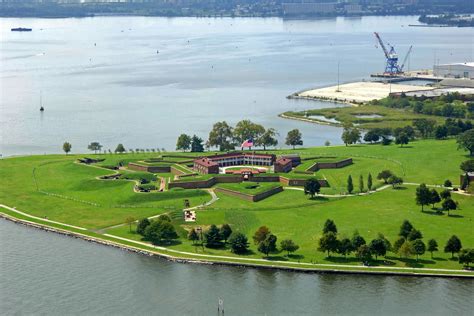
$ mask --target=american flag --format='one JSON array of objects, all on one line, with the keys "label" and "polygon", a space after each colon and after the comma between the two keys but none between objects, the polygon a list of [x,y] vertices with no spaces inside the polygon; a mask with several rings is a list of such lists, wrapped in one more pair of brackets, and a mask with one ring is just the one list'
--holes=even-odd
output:
[{"label": "american flag", "polygon": [[253,147],[254,144],[252,139],[250,138],[246,140],[242,143],[241,147],[244,148],[249,148]]}]

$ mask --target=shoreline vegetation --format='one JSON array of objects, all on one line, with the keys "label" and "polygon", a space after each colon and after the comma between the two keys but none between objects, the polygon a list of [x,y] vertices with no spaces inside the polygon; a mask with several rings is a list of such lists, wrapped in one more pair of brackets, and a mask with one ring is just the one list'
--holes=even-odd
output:
[{"label": "shoreline vegetation", "polygon": [[[151,247],[146,247],[139,245],[126,244],[114,238],[110,239],[106,239],[87,233],[87,230],[83,232],[78,232],[63,228],[55,227],[50,224],[41,223],[41,220],[22,219],[10,214],[6,214],[0,205],[0,218],[18,224],[37,229],[87,241],[106,246],[112,247],[142,255],[153,256],[173,262],[180,263],[229,266],[263,269],[275,269],[289,272],[335,274],[352,274],[369,275],[392,276],[431,277],[456,278],[466,278],[470,279],[474,278],[474,273],[467,270],[441,269],[407,268],[396,268],[357,266],[322,264],[302,264],[298,263],[299,266],[292,266],[287,262],[279,262],[271,261],[263,263],[251,262],[241,262],[239,258],[232,258],[232,260],[219,260],[218,256],[206,255],[209,259],[186,257],[179,257],[164,253],[163,250],[153,249],[146,249]],[[128,240],[130,243],[134,240]]]},{"label": "shoreline vegetation", "polygon": [[[141,161],[160,168],[162,164],[186,165],[192,157],[213,155],[214,152],[161,153],[135,150],[125,153],[120,143],[116,152],[90,154],[89,158],[79,154],[30,156],[2,159],[0,171],[3,180],[0,192],[0,213],[21,220],[158,253],[179,260],[214,262],[225,264],[267,266],[285,269],[370,271],[433,274],[460,274],[474,275],[472,270],[461,270],[457,258],[450,253],[437,253],[429,259],[424,250],[402,253],[387,243],[400,241],[398,223],[409,220],[418,228],[417,239],[404,239],[407,246],[425,237],[443,244],[454,232],[469,252],[474,238],[469,234],[474,207],[472,196],[458,189],[458,180],[462,170],[473,168],[464,151],[457,151],[455,140],[412,140],[408,145],[354,144],[349,141],[347,146],[327,146],[281,150],[266,150],[276,155],[295,153],[301,157],[301,163],[288,174],[302,174],[310,179],[325,179],[331,186],[318,188],[308,197],[307,186],[277,188],[274,184],[258,184],[258,180],[251,185],[218,184],[208,189],[166,189],[160,192],[137,193],[134,188],[138,183],[157,186],[167,178],[179,177],[161,169],[147,172],[131,170],[127,167]],[[388,254],[362,261],[359,253],[341,252],[339,248],[326,249],[331,255],[316,246],[326,235],[321,236],[319,230],[325,220],[331,218],[340,225],[333,236],[336,244],[347,242],[348,236],[358,234],[358,229],[370,245],[386,235]],[[249,193],[276,189],[280,192],[258,202],[250,202],[218,192],[219,186]],[[248,244],[247,236],[266,225],[276,234],[265,234],[273,239],[273,246],[267,251],[263,242]],[[415,195],[422,186],[431,192],[440,190],[444,201],[431,199],[420,207],[416,206]],[[340,161],[349,158],[352,163],[336,169],[313,170],[312,166],[316,163]],[[235,251],[233,236],[244,237],[244,251]],[[186,222],[182,210],[193,210],[197,219],[193,222]],[[211,242],[209,233],[213,228],[216,233],[215,248]],[[171,228],[167,235],[153,235],[152,226],[160,234],[166,229]],[[221,231],[226,224],[230,231],[225,238]],[[179,167],[174,171],[193,172],[187,167]],[[375,215],[379,219],[376,228],[372,219]],[[146,218],[149,223],[140,230],[141,224]],[[276,247],[276,235],[281,243],[281,248]],[[98,146],[89,146],[92,151],[98,152]],[[413,258],[414,254],[421,254],[420,260]],[[188,177],[203,177],[180,174]]]}]

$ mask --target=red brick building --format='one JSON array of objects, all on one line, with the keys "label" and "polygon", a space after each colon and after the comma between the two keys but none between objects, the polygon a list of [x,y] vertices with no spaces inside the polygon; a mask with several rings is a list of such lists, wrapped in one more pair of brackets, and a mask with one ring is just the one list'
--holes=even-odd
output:
[{"label": "red brick building", "polygon": [[272,154],[247,153],[239,152],[232,152],[230,153],[222,154],[218,154],[211,156],[204,157],[194,160],[194,170],[200,173],[205,174],[219,174],[219,167],[239,166],[243,165],[266,166],[272,166],[275,162],[276,156]]},{"label": "red brick building", "polygon": [[292,160],[287,158],[278,158],[275,163],[274,166],[274,172],[277,173],[286,173],[291,171],[293,166]]}]

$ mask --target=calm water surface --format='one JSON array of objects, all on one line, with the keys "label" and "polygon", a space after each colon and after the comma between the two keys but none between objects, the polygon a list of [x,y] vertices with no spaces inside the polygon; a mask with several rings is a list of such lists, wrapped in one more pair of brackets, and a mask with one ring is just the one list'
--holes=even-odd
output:
[{"label": "calm water surface", "polygon": [[[177,136],[184,131],[206,138],[213,123],[222,119],[232,123],[247,118],[278,130],[282,141],[288,130],[298,128],[303,131],[305,145],[321,145],[327,140],[336,143],[340,142],[340,128],[279,119],[275,116],[284,111],[333,106],[329,103],[287,100],[286,96],[301,89],[335,84],[337,80],[337,62],[341,65],[341,81],[351,81],[367,77],[370,73],[383,71],[384,59],[381,49],[375,47],[373,31],[379,31],[385,40],[395,44],[402,57],[412,43],[414,47],[408,68],[431,68],[435,60],[441,63],[473,60],[473,28],[419,28],[406,26],[416,22],[416,17],[370,17],[291,21],[274,18],[269,19],[116,17],[99,17],[78,19],[0,19],[0,99],[1,155],[60,152],[62,144],[66,140],[72,143],[74,152],[84,152],[89,141],[99,141],[112,151],[120,141],[128,148],[159,148],[174,149]],[[11,32],[10,27],[33,27],[33,32]],[[40,114],[39,107],[41,91],[46,112]]]},{"label": "calm water surface", "polygon": [[22,314],[67,315],[124,315],[128,314],[147,315],[216,315],[218,297],[223,297],[226,315],[324,315],[347,314],[370,315],[471,315],[474,308],[474,281],[427,278],[381,277],[306,274],[238,268],[172,263],[159,259],[147,257],[46,232],[0,220],[1,247],[0,266],[0,309],[3,315]]}]

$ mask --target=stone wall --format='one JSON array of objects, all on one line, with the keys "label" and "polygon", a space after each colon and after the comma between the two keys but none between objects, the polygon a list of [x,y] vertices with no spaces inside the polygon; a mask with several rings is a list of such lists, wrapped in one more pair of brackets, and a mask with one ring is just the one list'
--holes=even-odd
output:
[{"label": "stone wall", "polygon": [[315,163],[306,170],[310,171],[315,172],[321,169],[330,169],[341,168],[346,166],[352,164],[352,158],[347,159],[335,162],[317,162]]},{"label": "stone wall", "polygon": [[147,166],[134,163],[129,163],[128,166],[128,168],[132,170],[139,171],[154,173],[167,173],[171,172],[171,166]]},{"label": "stone wall", "polygon": [[255,202],[257,202],[266,198],[270,196],[283,191],[283,188],[281,186],[270,189],[267,191],[254,195],[244,193],[224,188],[219,188],[219,187],[214,190],[217,192],[219,192],[232,196],[248,201]]}]

